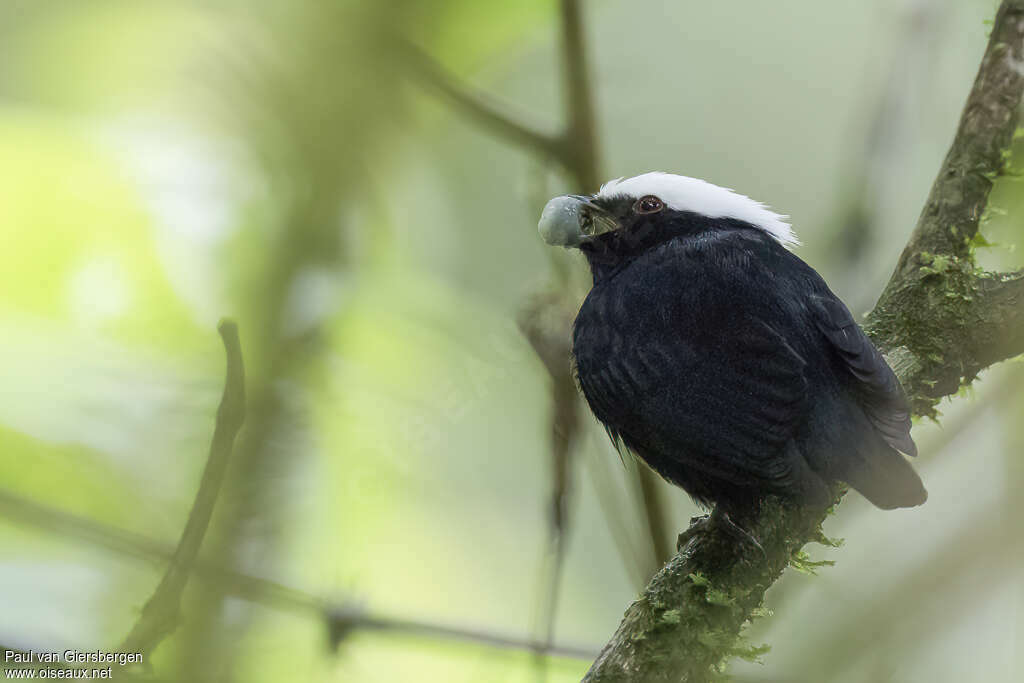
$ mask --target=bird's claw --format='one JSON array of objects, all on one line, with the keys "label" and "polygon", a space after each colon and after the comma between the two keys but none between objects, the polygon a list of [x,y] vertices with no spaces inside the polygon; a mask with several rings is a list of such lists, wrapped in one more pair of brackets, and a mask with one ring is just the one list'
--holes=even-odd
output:
[{"label": "bird's claw", "polygon": [[712,529],[716,528],[731,537],[752,545],[760,552],[763,558],[767,561],[767,554],[760,542],[749,532],[742,528],[731,519],[728,514],[715,507],[710,514],[691,518],[689,528],[678,535],[677,540],[677,552],[681,552],[693,538],[709,533]]},{"label": "bird's claw", "polygon": [[691,517],[689,527],[678,535],[677,540],[677,552],[681,552],[686,545],[694,538],[702,534],[707,532],[710,524],[710,515]]}]

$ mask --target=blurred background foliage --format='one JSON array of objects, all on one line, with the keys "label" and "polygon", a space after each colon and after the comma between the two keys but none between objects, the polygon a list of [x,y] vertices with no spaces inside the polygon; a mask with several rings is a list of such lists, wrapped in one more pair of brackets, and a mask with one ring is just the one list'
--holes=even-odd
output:
[{"label": "blurred background foliage", "polygon": [[[470,124],[423,84],[401,41],[416,45],[461,79],[506,101],[510,113],[554,133],[562,120],[559,11],[553,0],[347,0],[255,1],[0,0],[0,387],[0,646],[39,650],[112,649],[128,631],[165,568],[159,553],[175,544],[195,495],[224,375],[215,321],[228,314],[239,322],[250,381],[249,415],[204,552],[208,562],[298,590],[247,597],[232,578],[191,582],[180,627],[154,654],[154,674],[164,679],[434,681],[578,680],[589,664],[583,657],[553,657],[540,669],[528,650],[492,647],[428,629],[371,629],[367,615],[529,641],[542,636],[550,495],[548,375],[515,324],[522,306],[552,278],[552,256],[535,234],[536,216],[548,196],[575,188],[549,161]],[[733,187],[791,215],[808,259],[858,312],[868,310],[890,273],[949,143],[983,49],[992,0],[692,3],[592,1],[584,7],[601,151],[609,177],[665,169]],[[915,428],[931,498],[924,508],[883,514],[852,495],[825,529],[848,545],[814,554],[838,562],[812,578],[792,571],[768,595],[775,617],[755,622],[749,638],[773,645],[763,664],[738,664],[735,675],[750,680],[908,681],[1019,680],[1024,670],[1024,585],[1021,580],[1021,369],[1013,361],[986,373],[970,396],[943,403],[942,426],[924,422]],[[568,543],[556,611],[555,644],[596,652],[651,571],[641,509],[624,467],[588,417],[573,452]],[[989,267],[1019,267],[1023,187],[1011,177],[997,186],[977,256]],[[681,492],[665,487],[670,532],[682,529],[695,510]]]}]

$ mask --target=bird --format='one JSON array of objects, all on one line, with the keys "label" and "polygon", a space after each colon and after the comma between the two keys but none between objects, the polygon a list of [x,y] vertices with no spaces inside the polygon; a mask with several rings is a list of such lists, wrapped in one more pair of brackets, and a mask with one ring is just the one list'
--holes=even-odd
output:
[{"label": "bird", "polygon": [[896,375],[848,309],[817,272],[792,251],[799,243],[787,218],[749,197],[700,179],[658,171],[607,182],[594,194],[553,197],[544,207],[537,228],[547,244],[580,250],[589,266],[593,283],[576,315],[571,336],[571,363],[579,390],[617,448],[625,447],[669,482],[682,488],[715,521],[751,520],[768,495],[821,509],[831,504],[830,482],[843,481],[882,510],[918,506],[927,500],[925,486],[905,456],[917,456],[908,401]]}]

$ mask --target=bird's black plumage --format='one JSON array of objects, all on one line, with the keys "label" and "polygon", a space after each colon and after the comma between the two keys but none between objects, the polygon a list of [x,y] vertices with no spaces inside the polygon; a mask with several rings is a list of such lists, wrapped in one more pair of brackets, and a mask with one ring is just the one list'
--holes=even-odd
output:
[{"label": "bird's black plumage", "polygon": [[579,385],[593,412],[614,437],[702,504],[719,504],[728,513],[743,515],[770,493],[817,505],[828,504],[827,480],[844,480],[882,509],[918,505],[928,497],[920,480],[902,454],[915,455],[906,400],[895,374],[819,274],[759,226],[734,218],[713,217],[668,207],[650,214],[638,213],[636,196],[614,195],[587,199],[590,206],[620,227],[586,239],[579,245],[591,267],[594,284],[574,321],[573,354]]}]

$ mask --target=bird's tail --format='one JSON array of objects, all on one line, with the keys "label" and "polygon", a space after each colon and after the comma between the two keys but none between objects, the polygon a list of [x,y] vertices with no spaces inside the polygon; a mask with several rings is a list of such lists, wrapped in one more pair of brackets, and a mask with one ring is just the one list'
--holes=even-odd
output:
[{"label": "bird's tail", "polygon": [[904,456],[883,442],[873,444],[871,448],[864,448],[841,478],[876,506],[883,509],[919,506],[927,500],[928,494],[919,476]]}]

